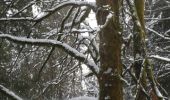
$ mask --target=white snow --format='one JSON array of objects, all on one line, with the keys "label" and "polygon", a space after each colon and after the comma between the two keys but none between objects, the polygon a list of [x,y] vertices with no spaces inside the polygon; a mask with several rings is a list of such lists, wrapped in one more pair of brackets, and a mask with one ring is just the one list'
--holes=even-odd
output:
[{"label": "white snow", "polygon": [[0,18],[0,21],[12,21],[12,20],[16,21],[23,20],[34,21],[32,17],[21,17],[19,18]]},{"label": "white snow", "polygon": [[82,97],[76,97],[68,100],[97,100],[97,98],[93,97],[81,96]]},{"label": "white snow", "polygon": [[109,13],[109,15],[107,17],[105,24],[102,26],[103,28],[107,26],[110,21],[112,20],[113,16],[113,14]]},{"label": "white snow", "polygon": [[160,100],[166,100],[164,98],[157,87],[158,86],[154,86],[154,88],[158,97],[163,98]]},{"label": "white snow", "polygon": [[46,12],[41,12],[40,14],[39,12],[37,16],[35,16],[35,20],[38,20],[48,15],[50,13]]},{"label": "white snow", "polygon": [[158,59],[159,60],[167,62],[170,62],[170,58],[162,57],[158,55],[151,55],[150,58]]},{"label": "white snow", "polygon": [[95,0],[87,0],[85,1],[91,2],[95,2]]},{"label": "white snow", "polygon": [[112,69],[113,68],[108,68],[104,73],[104,74],[108,74],[111,73]]},{"label": "white snow", "polygon": [[95,15],[95,13],[91,11],[88,18],[86,18],[86,20],[90,26],[90,27],[94,29],[97,28],[97,23]]},{"label": "white snow", "polygon": [[108,100],[110,99],[110,96],[107,96],[103,99]]},{"label": "white snow", "polygon": [[33,18],[34,17],[35,17],[40,13],[42,12],[40,7],[39,6],[34,4],[35,5],[32,5]]},{"label": "white snow", "polygon": [[12,97],[13,99],[18,100],[24,100],[22,98],[16,95],[16,94],[5,87],[1,85],[0,86],[0,90],[1,90]]}]

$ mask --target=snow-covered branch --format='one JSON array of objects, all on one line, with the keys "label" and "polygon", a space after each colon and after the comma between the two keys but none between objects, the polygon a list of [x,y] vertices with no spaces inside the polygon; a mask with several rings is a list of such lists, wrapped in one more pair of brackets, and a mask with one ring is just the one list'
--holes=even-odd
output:
[{"label": "snow-covered branch", "polygon": [[90,7],[92,10],[96,11],[96,4],[92,2],[80,1],[67,1],[69,2],[64,2],[51,9],[47,10],[51,12],[58,10],[59,10],[64,7],[69,6],[85,6]]},{"label": "snow-covered branch", "polygon": [[145,20],[155,20],[162,21],[166,21],[170,20],[170,17],[166,17],[168,18],[145,18]]},{"label": "snow-covered branch", "polygon": [[0,92],[4,93],[6,95],[12,99],[13,100],[23,100],[23,99],[10,90],[5,87],[1,85],[0,86]]},{"label": "snow-covered branch", "polygon": [[10,21],[8,20],[13,21],[24,21],[22,20],[30,21],[39,22],[44,19],[48,17],[61,9],[68,6],[86,6],[90,8],[94,11],[96,11],[96,7],[97,8],[95,4],[96,3],[91,2],[81,1],[66,1],[68,2],[64,2],[60,4],[59,4],[53,8],[50,9],[43,12],[38,16],[35,18],[30,17],[26,18],[28,17],[18,18],[0,18],[0,21]]},{"label": "snow-covered branch", "polygon": [[0,18],[0,21],[36,21],[31,17],[20,17],[18,18]]},{"label": "snow-covered branch", "polygon": [[160,34],[154,30],[150,28],[145,28],[148,30],[152,32],[156,35],[166,40],[170,40],[170,38],[168,37],[166,37]]},{"label": "snow-covered branch", "polygon": [[148,58],[152,58],[166,62],[170,62],[170,58],[162,57],[158,55],[152,55]]},{"label": "snow-covered branch", "polygon": [[23,44],[39,45],[40,46],[54,46],[59,48],[63,50],[69,54],[70,55],[74,57],[78,60],[85,63],[91,70],[96,76],[99,71],[99,67],[98,69],[97,65],[94,63],[95,62],[89,59],[86,59],[86,56],[82,53],[81,53],[67,44],[66,43],[62,43],[62,42],[50,39],[32,39],[23,37],[19,37],[13,36],[6,34],[0,34],[0,38],[10,40],[8,41],[12,41],[16,43]]},{"label": "snow-covered branch", "polygon": [[153,12],[166,10],[170,9],[170,6],[164,6],[162,7],[158,7],[157,9],[147,10],[145,11],[151,12],[152,11]]},{"label": "snow-covered branch", "polygon": [[46,14],[45,12],[42,16],[35,18],[36,21],[40,21],[46,18],[55,12],[63,8],[63,7],[70,6],[87,6],[94,10],[95,12],[96,8],[95,3],[82,1],[75,1],[77,2],[73,1],[67,1],[69,2],[64,2],[60,4],[53,8],[46,11],[45,10]]}]

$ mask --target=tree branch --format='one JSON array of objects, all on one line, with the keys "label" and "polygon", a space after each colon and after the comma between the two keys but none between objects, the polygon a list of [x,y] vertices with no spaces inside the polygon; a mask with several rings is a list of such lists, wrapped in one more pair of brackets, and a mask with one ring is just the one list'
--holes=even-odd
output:
[{"label": "tree branch", "polygon": [[170,38],[168,37],[166,37],[160,34],[154,30],[150,28],[145,28],[150,31],[156,35],[166,40],[170,40]]},{"label": "tree branch", "polygon": [[10,90],[5,87],[1,85],[0,86],[0,92],[1,92],[6,95],[7,95],[7,97],[11,98],[13,100],[23,100],[23,99]]},{"label": "tree branch", "polygon": [[32,39],[23,37],[19,37],[13,36],[6,34],[0,34],[0,38],[10,40],[8,41],[12,41],[19,44],[28,44],[42,46],[52,46],[57,47],[63,50],[69,54],[70,55],[74,57],[78,60],[82,62],[84,62],[95,75],[97,75],[99,71],[99,69],[95,63],[93,63],[95,62],[89,59],[86,59],[86,56],[82,53],[81,53],[67,44],[66,43],[62,43],[62,42],[50,39]]},{"label": "tree branch", "polygon": [[75,1],[77,2],[73,1],[67,1],[69,2],[64,2],[60,4],[59,4],[55,7],[43,12],[41,13],[43,14],[41,14],[35,18],[31,17],[26,18],[28,17],[16,18],[0,18],[0,21],[24,21],[24,20],[28,21],[39,22],[45,19],[56,12],[65,7],[70,6],[86,6],[90,8],[94,11],[96,11],[96,7],[97,8],[95,4],[96,3],[81,1]]},{"label": "tree branch", "polygon": [[152,58],[166,62],[169,62],[170,64],[170,58],[162,57],[158,55],[152,55],[148,58]]}]

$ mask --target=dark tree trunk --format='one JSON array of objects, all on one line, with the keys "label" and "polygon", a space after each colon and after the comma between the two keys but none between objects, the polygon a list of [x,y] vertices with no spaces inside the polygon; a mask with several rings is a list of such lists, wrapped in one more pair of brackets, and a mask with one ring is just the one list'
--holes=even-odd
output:
[{"label": "dark tree trunk", "polygon": [[113,17],[108,21],[110,22],[106,23],[107,17],[109,13],[107,10],[102,9],[98,9],[97,16],[96,14],[97,21],[99,25],[104,25],[103,29],[101,30],[99,34],[100,38],[100,70],[98,79],[100,92],[99,95],[99,100],[123,100],[122,83],[120,79],[122,71],[121,60],[121,40],[119,22],[119,10],[120,0],[96,0],[97,5],[98,7],[102,7],[105,5],[109,5],[114,13]]}]

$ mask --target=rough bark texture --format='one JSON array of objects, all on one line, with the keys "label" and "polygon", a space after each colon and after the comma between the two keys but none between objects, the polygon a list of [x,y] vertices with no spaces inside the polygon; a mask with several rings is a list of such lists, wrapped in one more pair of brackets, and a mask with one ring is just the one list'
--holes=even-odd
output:
[{"label": "rough bark texture", "polygon": [[99,32],[100,38],[100,70],[98,79],[100,91],[99,98],[99,100],[123,100],[122,83],[120,79],[121,74],[122,70],[121,61],[121,41],[119,31],[120,33],[119,22],[119,8],[120,0],[96,0],[97,5],[99,9],[96,16],[98,24],[101,25],[102,25],[106,22],[107,16],[110,13],[106,10],[102,9],[100,9],[100,7],[103,7],[105,5],[110,5],[111,9],[114,13],[113,18],[106,26],[105,29],[104,27],[100,33]]}]

